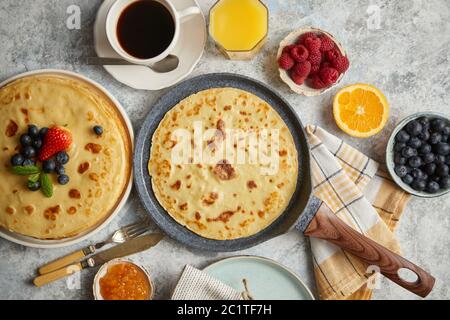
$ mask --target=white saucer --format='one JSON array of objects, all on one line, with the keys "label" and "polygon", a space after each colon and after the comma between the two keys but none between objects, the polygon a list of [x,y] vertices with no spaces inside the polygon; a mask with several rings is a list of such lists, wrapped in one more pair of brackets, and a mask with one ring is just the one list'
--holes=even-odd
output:
[{"label": "white saucer", "polygon": [[[141,90],[159,90],[174,85],[189,75],[197,64],[203,54],[207,38],[206,22],[203,14],[198,14],[181,24],[180,36],[173,53],[179,57],[180,61],[178,68],[170,72],[161,74],[153,71],[149,68],[144,66],[103,66],[116,80],[133,88]],[[105,23],[107,14],[111,6],[115,0],[105,0],[100,7],[97,16],[94,27],[94,41],[96,53],[100,57],[119,57],[110,45],[106,36]],[[181,10],[194,5],[198,6],[197,0],[171,0],[177,10]]]}]

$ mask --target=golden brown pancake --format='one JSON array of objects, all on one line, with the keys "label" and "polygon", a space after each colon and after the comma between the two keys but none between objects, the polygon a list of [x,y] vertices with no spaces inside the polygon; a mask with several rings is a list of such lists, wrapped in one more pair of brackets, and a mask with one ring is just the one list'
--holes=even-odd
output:
[{"label": "golden brown pancake", "polygon": [[[288,128],[277,112],[267,103],[253,94],[233,88],[217,88],[203,91],[188,97],[172,108],[164,117],[153,136],[149,166],[153,190],[157,199],[164,208],[177,222],[203,237],[212,239],[225,240],[247,237],[257,233],[271,224],[286,208],[296,188],[298,173],[298,157],[293,138]],[[250,142],[252,136],[263,142],[264,133],[267,140],[266,149]],[[199,139],[195,133],[201,129],[205,135]]]},{"label": "golden brown pancake", "polygon": [[[131,141],[122,117],[111,100],[91,84],[68,76],[45,74],[21,78],[0,89],[0,226],[17,233],[41,239],[59,239],[74,236],[90,229],[104,221],[116,207],[127,187],[130,177]],[[73,142],[68,152],[70,160],[65,166],[66,173],[70,178],[68,185],[59,185],[56,180],[56,174],[50,174],[54,188],[54,195],[47,199],[42,192],[32,192],[27,189],[27,177],[11,174],[10,157],[18,151],[20,135],[26,132],[29,124],[34,124],[40,127],[62,126],[72,133]],[[97,136],[93,131],[94,125],[102,125],[104,132],[102,136]]]}]

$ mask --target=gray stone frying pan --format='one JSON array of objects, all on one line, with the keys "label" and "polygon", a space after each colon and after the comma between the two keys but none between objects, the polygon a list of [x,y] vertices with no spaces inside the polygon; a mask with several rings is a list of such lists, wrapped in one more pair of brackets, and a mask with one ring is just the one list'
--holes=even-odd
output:
[{"label": "gray stone frying pan", "polygon": [[[172,88],[157,101],[151,108],[141,128],[135,144],[134,167],[135,185],[144,206],[155,222],[168,236],[187,246],[206,251],[215,251],[220,252],[241,250],[251,247],[287,232],[297,224],[297,228],[307,236],[323,239],[331,242],[358,257],[370,265],[377,265],[383,275],[410,291],[424,297],[432,290],[435,280],[430,274],[407,260],[354,230],[334,215],[328,207],[312,196],[312,187],[310,169],[310,153],[303,125],[295,112],[285,99],[263,83],[244,76],[225,73],[216,73],[199,76],[185,81]],[[287,208],[282,215],[268,227],[257,234],[249,237],[232,240],[221,241],[204,238],[192,232],[175,221],[161,206],[153,193],[148,169],[148,165],[152,136],[165,114],[180,101],[189,96],[203,90],[217,87],[233,87],[253,93],[267,102],[278,112],[285,122],[293,135],[295,144],[298,151],[299,179],[295,192]],[[416,281],[409,282],[401,278],[397,272],[401,269],[410,269],[417,277]]]}]

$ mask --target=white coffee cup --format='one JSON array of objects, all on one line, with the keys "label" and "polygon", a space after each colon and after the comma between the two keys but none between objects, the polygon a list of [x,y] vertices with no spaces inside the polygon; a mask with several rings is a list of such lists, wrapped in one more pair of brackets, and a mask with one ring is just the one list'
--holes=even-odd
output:
[{"label": "white coffee cup", "polygon": [[114,4],[111,7],[107,15],[106,22],[106,33],[109,43],[116,52],[119,55],[124,59],[134,64],[151,65],[166,58],[170,54],[171,54],[179,38],[180,32],[180,26],[182,22],[190,18],[194,15],[201,13],[201,9],[196,6],[189,7],[181,11],[177,11],[170,0],[153,0],[163,5],[171,14],[175,26],[175,30],[173,38],[170,44],[163,52],[156,56],[148,59],[140,59],[129,54],[122,48],[117,35],[117,25],[120,17],[124,10],[131,4],[142,0],[116,0]]}]

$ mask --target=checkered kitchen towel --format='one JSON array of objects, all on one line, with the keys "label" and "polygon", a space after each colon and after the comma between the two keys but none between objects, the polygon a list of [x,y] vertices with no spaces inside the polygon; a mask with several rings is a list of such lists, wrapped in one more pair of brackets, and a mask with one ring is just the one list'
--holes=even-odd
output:
[{"label": "checkered kitchen towel", "polygon": [[[410,196],[395,185],[377,163],[349,145],[319,127],[309,125],[306,129],[311,148],[312,160],[312,176],[315,195],[327,204],[332,211],[340,218],[355,229],[390,249],[399,253],[400,248],[393,232]],[[369,276],[367,266],[357,258],[335,246],[322,240],[311,238],[311,245],[316,279],[320,299],[371,299],[372,291],[365,285],[375,276]]]}]

